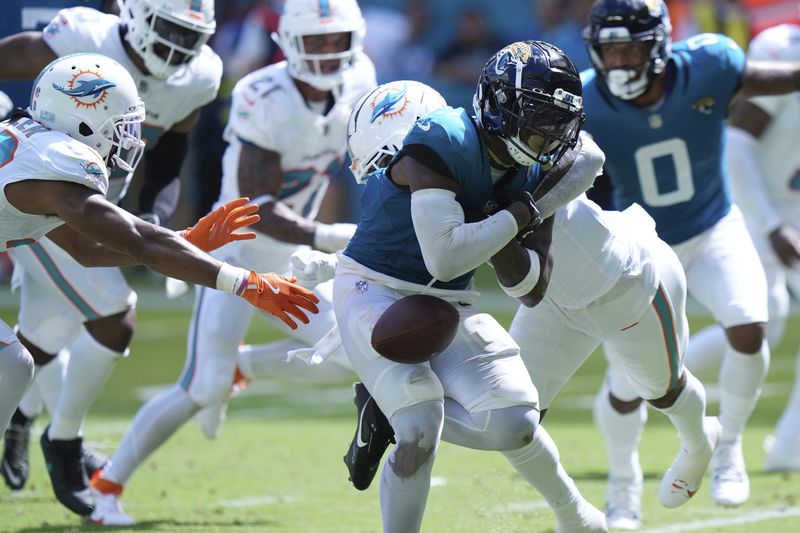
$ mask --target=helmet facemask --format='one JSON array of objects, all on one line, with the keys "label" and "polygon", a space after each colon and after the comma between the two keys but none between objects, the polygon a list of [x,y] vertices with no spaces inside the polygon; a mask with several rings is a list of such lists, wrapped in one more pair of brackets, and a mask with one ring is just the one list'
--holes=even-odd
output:
[{"label": "helmet facemask", "polygon": [[[590,16],[590,21],[583,34],[592,64],[612,95],[624,100],[633,100],[646,93],[658,76],[665,70],[671,54],[671,26],[668,11],[662,2],[653,9],[644,4],[631,7],[616,4],[613,0],[605,3],[597,3]],[[612,68],[607,67],[603,57],[602,46],[613,43],[621,43],[626,44],[643,43],[647,48],[643,59],[636,64],[627,64]]]},{"label": "helmet facemask", "polygon": [[177,16],[169,10],[178,10],[178,5],[163,5],[146,0],[122,0],[121,5],[121,18],[126,30],[125,38],[143,60],[145,67],[153,77],[165,79],[178,72],[196,57],[215,31],[215,22],[213,18],[213,10],[209,13],[199,12],[189,11],[195,16],[191,19]]},{"label": "helmet facemask", "polygon": [[558,161],[566,150],[576,145],[578,136],[583,120],[581,108],[582,98],[558,88],[553,96],[528,90],[516,90],[516,101],[508,113],[507,124],[507,134],[503,139],[510,155],[520,165],[529,166],[536,162],[542,165],[551,165]]},{"label": "helmet facemask", "polygon": [[[304,82],[319,90],[326,91],[336,90],[342,83],[345,71],[351,66],[362,49],[362,44],[365,33],[365,23],[358,4],[355,0],[331,0],[324,2],[313,0],[287,0],[279,22],[278,31],[272,34],[273,40],[280,46],[286,57],[290,74],[295,78]],[[336,46],[330,41],[332,35],[337,35]],[[308,44],[314,44],[313,48]]]},{"label": "helmet facemask", "polygon": [[[145,144],[141,138],[141,126],[145,118],[144,107],[141,103],[131,108],[128,113],[111,116],[99,127],[97,133],[91,133],[91,127],[82,122],[79,132],[95,139],[99,139],[100,146],[96,149],[111,168],[118,168],[125,172],[133,172],[138,164],[144,152]],[[80,139],[91,146],[91,141]]]}]

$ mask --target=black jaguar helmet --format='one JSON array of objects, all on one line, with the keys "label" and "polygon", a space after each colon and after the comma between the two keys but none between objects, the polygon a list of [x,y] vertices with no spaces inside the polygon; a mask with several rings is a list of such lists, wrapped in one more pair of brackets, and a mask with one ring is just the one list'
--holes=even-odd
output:
[{"label": "black jaguar helmet", "polygon": [[502,139],[511,157],[520,165],[529,166],[534,163],[547,164],[555,163],[567,149],[575,146],[584,118],[582,103],[582,87],[579,73],[567,54],[555,46],[546,42],[529,40],[510,44],[499,51],[486,63],[479,80],[473,103],[476,119],[485,131]]}]

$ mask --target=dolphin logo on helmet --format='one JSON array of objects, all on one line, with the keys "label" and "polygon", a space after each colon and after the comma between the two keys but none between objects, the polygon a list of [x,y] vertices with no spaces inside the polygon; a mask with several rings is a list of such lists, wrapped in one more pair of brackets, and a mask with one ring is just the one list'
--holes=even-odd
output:
[{"label": "dolphin logo on helmet", "polygon": [[[60,86],[54,83],[53,87],[57,90],[73,98],[79,104],[90,106],[95,105],[104,99],[106,91],[116,86],[116,84],[99,77],[96,79],[89,80],[83,79],[77,79],[72,80],[73,87],[66,87]],[[91,100],[86,103],[83,99]]]},{"label": "dolphin logo on helmet", "polygon": [[390,90],[380,95],[380,100],[375,103],[370,122],[372,123],[380,117],[389,116],[400,113],[405,109],[407,102],[406,98],[407,86],[404,84],[400,90]]}]

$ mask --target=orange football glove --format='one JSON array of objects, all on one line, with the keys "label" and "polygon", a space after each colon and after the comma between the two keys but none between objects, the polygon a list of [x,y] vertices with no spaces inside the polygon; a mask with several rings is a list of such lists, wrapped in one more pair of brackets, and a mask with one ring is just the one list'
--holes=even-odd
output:
[{"label": "orange football glove", "polygon": [[273,273],[259,273],[251,271],[246,285],[239,295],[254,306],[280,319],[292,329],[296,329],[298,325],[294,319],[305,324],[309,323],[309,319],[303,309],[312,314],[316,314],[320,311],[315,304],[319,302],[319,298],[312,292],[295,284],[296,278],[292,277],[286,277]]},{"label": "orange football glove", "polygon": [[230,242],[234,241],[254,239],[257,235],[253,232],[235,233],[239,229],[252,225],[260,220],[260,216],[255,213],[259,210],[259,205],[249,204],[249,198],[239,198],[228,202],[202,218],[193,226],[183,231],[183,237],[191,243],[206,252],[210,252]]}]

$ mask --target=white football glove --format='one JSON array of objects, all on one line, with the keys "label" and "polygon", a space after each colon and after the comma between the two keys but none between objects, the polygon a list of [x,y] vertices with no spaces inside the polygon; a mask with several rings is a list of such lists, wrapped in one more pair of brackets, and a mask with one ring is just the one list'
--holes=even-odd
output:
[{"label": "white football glove", "polygon": [[338,260],[335,254],[331,254],[304,248],[294,253],[291,257],[290,262],[293,276],[297,277],[297,284],[310,290],[319,284],[333,279]]}]

